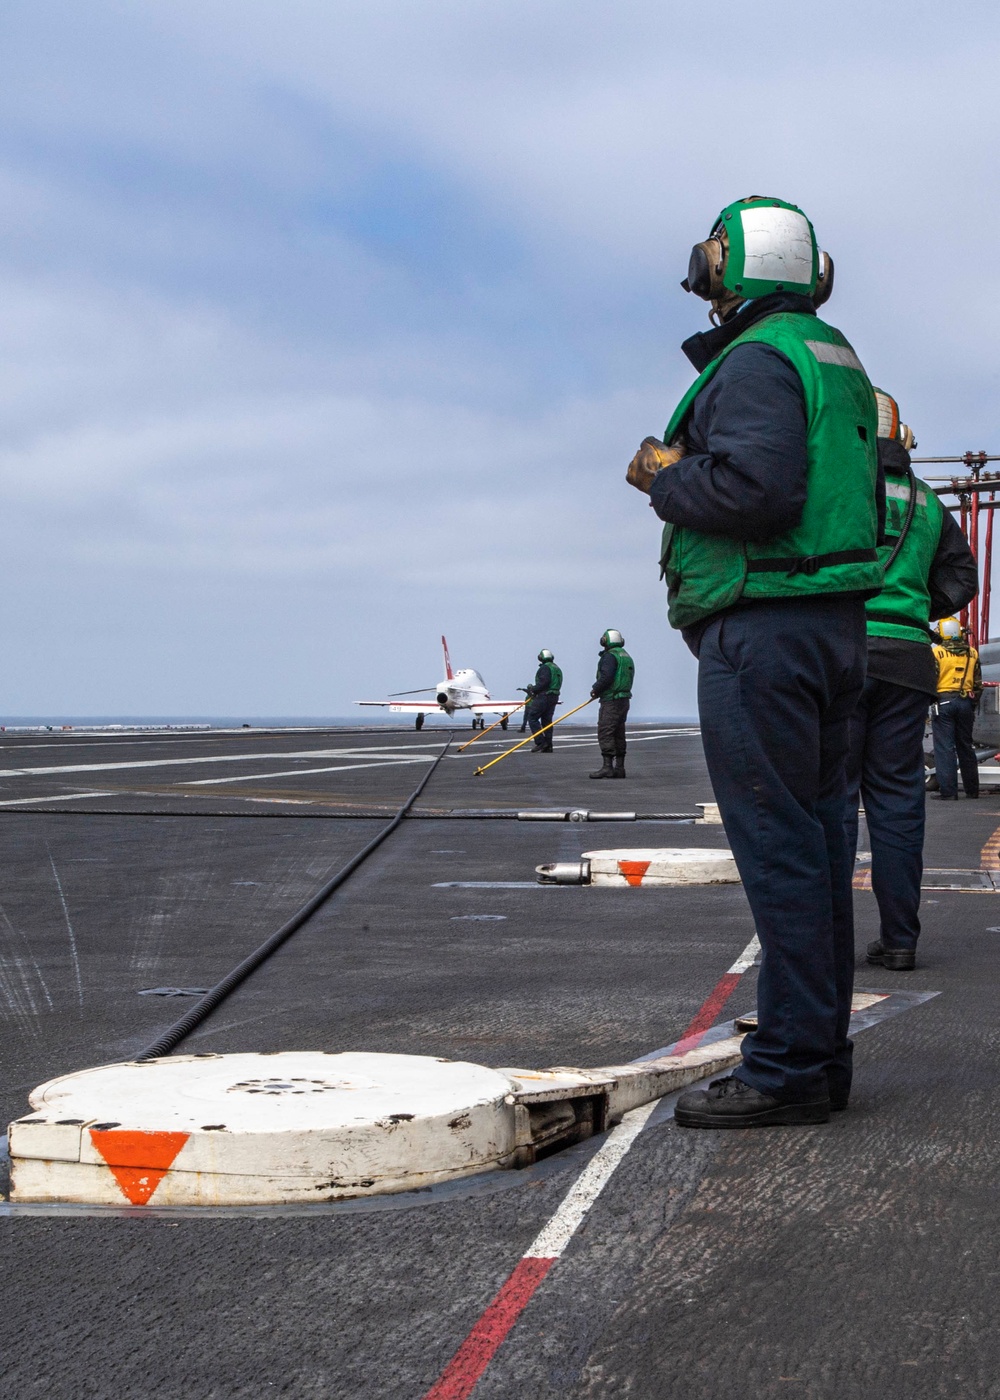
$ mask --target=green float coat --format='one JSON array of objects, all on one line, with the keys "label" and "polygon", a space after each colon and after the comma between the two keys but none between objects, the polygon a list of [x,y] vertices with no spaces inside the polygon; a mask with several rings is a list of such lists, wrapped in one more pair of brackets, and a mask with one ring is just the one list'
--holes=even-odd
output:
[{"label": "green float coat", "polygon": [[609,690],[604,693],[601,698],[616,700],[631,698],[634,675],[634,661],[622,646],[607,648],[616,661],[616,671],[613,683]]},{"label": "green float coat", "polygon": [[563,671],[552,661],[545,663],[548,665],[551,677],[549,686],[547,690],[540,693],[557,695],[560,693],[563,680]]},{"label": "green float coat", "polygon": [[715,374],[725,357],[740,345],[758,343],[773,346],[789,359],[802,381],[807,421],[807,498],[799,524],[761,544],[666,524],[663,534],[660,565],[669,587],[669,621],[677,628],[691,625],[741,600],[858,592],[873,594],[882,588],[882,569],[878,558],[875,489],[877,470],[876,440],[877,418],[874,391],[856,355],[841,333],[816,317],[783,311],[752,325],[711,362],[680,401],[665,432],[665,443],[680,438],[695,398]]},{"label": "green float coat", "polygon": [[930,597],[928,579],[942,530],[944,510],[938,498],[923,481],[887,473],[886,482],[886,545],[880,549],[880,561],[884,565],[896,544],[906,516],[910,492],[914,485],[917,493],[913,516],[901,550],[885,575],[884,590],[866,604],[868,635],[895,638],[929,644]]}]

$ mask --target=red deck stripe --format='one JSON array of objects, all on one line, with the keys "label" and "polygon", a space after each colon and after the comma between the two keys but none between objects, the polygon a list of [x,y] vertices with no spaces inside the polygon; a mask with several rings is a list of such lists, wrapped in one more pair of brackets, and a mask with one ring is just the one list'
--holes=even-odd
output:
[{"label": "red deck stripe", "polygon": [[[522,1257],[459,1348],[439,1379],[424,1396],[422,1400],[466,1400],[539,1286],[555,1262],[554,1258],[533,1257]],[[680,1055],[698,1044],[741,979],[742,974],[726,972],[720,979],[693,1018],[673,1052]]]},{"label": "red deck stripe", "polygon": [[727,973],[722,976],[692,1020],[673,1050],[672,1054],[681,1055],[696,1047],[717,1019],[719,1013],[740,981],[742,973]]},{"label": "red deck stripe", "polygon": [[525,1307],[555,1261],[551,1258],[530,1257],[521,1259],[474,1326],[440,1378],[425,1395],[424,1400],[466,1400]]}]

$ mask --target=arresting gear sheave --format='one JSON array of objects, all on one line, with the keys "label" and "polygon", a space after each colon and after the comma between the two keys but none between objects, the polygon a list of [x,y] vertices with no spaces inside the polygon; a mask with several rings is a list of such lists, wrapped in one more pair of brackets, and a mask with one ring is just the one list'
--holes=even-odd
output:
[{"label": "arresting gear sheave", "polygon": [[629,1110],[737,1062],[740,1038],[736,1036],[709,1046],[643,1063],[596,1068],[497,1069],[421,1056],[318,1052],[182,1056],[105,1066],[53,1080],[32,1092],[32,1112],[11,1125],[12,1202],[68,1202],[116,1207],[258,1205],[315,1202],[412,1190],[485,1171],[523,1166],[603,1130]]}]

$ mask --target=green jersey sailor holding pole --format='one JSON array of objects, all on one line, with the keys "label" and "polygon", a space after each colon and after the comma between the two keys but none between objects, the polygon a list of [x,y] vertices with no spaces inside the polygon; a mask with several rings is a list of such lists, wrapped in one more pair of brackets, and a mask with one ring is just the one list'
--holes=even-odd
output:
[{"label": "green jersey sailor holding pole", "polygon": [[525,689],[529,698],[526,707],[526,716],[532,732],[535,736],[535,741],[530,751],[534,753],[549,753],[553,752],[552,730],[548,728],[546,733],[538,733],[551,724],[560,695],[563,678],[562,669],[556,664],[551,650],[544,648],[537,654],[539,664],[533,683]]}]

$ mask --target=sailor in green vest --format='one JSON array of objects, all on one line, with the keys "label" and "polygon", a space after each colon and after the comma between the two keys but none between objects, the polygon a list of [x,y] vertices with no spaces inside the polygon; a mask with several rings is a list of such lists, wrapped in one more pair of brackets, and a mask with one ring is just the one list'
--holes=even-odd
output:
[{"label": "sailor in green vest", "polygon": [[548,729],[543,733],[538,732],[551,724],[559,699],[563,677],[562,671],[556,664],[551,650],[541,649],[537,658],[539,664],[533,683],[526,688],[528,699],[526,712],[531,731],[535,736],[535,741],[530,751],[536,753],[551,753],[553,749],[552,730]]},{"label": "sailor in green vest", "polygon": [[709,301],[715,329],[690,337],[682,347],[699,375],[671,417],[663,440],[646,439],[626,473],[666,524],[659,558],[668,587],[668,615],[699,659],[699,706],[703,747],[714,791],[763,948],[757,993],[758,1027],[742,1041],[742,1063],[732,1076],[681,1096],[674,1117],[681,1126],[713,1128],[824,1122],[849,1100],[852,1049],[848,1034],[854,963],[851,856],[845,826],[848,725],[863,689],[866,656],[865,601],[880,590],[875,399],[864,368],[845,337],[815,314],[832,290],[833,267],[802,210],[777,198],[752,197],[726,207],[691,255],[684,288]]},{"label": "sailor in green vest", "polygon": [[598,664],[597,675],[591,691],[591,698],[600,698],[597,736],[602,758],[602,767],[589,775],[591,779],[625,779],[626,722],[630,704],[634,674],[634,662],[624,647],[624,638],[618,629],[607,629],[600,638],[602,651]]},{"label": "sailor in green vest", "polygon": [[915,445],[911,430],[900,421],[898,407],[893,397],[876,388],[879,460],[884,472],[886,500],[886,542],[879,550],[884,576],[883,592],[866,603],[868,660],[866,685],[851,721],[848,766],[848,834],[852,853],[857,847],[859,794],[863,803],[871,851],[871,886],[879,907],[880,935],[867,949],[867,961],[895,971],[912,970],[920,930],[919,913],[925,817],[925,773],[923,743],[928,709],[937,696],[938,672],[928,620],[964,607],[979,591],[976,561],[959,527],[928,485],[914,476],[908,450]]}]

